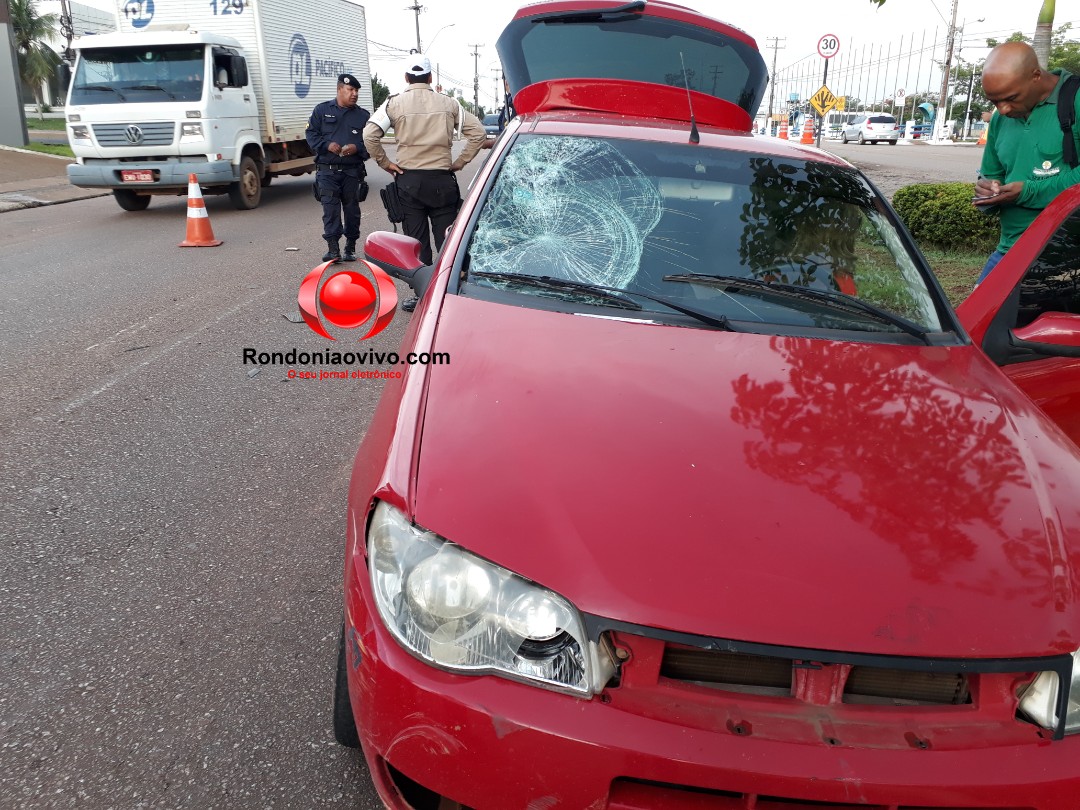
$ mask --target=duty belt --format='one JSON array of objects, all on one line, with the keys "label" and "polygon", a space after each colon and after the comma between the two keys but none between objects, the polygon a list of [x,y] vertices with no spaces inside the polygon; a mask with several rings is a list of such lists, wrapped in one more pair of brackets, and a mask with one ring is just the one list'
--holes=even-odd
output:
[{"label": "duty belt", "polygon": [[344,172],[351,169],[352,170],[363,171],[363,165],[358,163],[350,164],[334,164],[322,162],[317,162],[318,169],[336,172]]}]

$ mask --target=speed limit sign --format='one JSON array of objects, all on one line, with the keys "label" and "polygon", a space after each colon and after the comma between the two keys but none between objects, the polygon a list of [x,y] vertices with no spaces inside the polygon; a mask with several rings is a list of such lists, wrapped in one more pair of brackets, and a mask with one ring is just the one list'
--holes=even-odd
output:
[{"label": "speed limit sign", "polygon": [[838,38],[834,35],[829,34],[822,37],[818,42],[817,49],[820,56],[825,59],[830,59],[838,53],[840,47]]}]

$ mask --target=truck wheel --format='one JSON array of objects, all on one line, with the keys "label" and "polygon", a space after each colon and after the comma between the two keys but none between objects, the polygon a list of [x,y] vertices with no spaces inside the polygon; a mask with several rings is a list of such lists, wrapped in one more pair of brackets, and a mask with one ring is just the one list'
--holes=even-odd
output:
[{"label": "truck wheel", "polygon": [[229,196],[234,207],[239,210],[250,210],[257,207],[261,198],[261,176],[256,163],[250,156],[244,156],[241,161],[240,166],[239,180],[229,185]]},{"label": "truck wheel", "polygon": [[273,177],[268,172],[261,177],[260,184],[262,188],[270,187]]},{"label": "truck wheel", "polygon": [[152,198],[148,195],[140,195],[128,189],[115,189],[112,193],[118,205],[125,211],[140,211],[145,210],[149,205]]}]

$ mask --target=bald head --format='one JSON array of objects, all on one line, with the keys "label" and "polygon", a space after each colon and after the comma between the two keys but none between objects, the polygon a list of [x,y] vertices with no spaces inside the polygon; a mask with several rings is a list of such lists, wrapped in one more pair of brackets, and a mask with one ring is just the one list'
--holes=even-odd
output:
[{"label": "bald head", "polygon": [[1019,78],[1027,76],[1040,69],[1036,53],[1031,46],[1023,42],[1006,42],[993,48],[985,61],[983,76]]},{"label": "bald head", "polygon": [[1025,42],[1008,42],[997,46],[990,52],[984,64],[982,79],[984,94],[996,107],[1001,114],[1013,118],[1026,118],[1034,107],[1048,97],[1057,83],[1058,76],[1041,70],[1035,50]]}]

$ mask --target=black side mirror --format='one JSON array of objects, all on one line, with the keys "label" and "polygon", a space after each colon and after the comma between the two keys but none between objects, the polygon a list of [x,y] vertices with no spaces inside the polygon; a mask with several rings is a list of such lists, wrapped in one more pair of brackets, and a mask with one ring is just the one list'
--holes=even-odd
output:
[{"label": "black side mirror", "polygon": [[240,56],[231,56],[230,61],[231,72],[233,79],[233,84],[237,87],[245,87],[249,82],[248,70],[245,57]]}]

